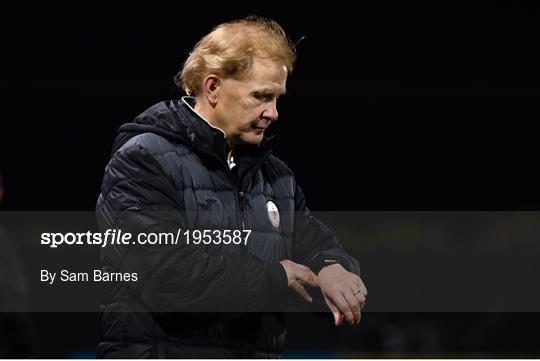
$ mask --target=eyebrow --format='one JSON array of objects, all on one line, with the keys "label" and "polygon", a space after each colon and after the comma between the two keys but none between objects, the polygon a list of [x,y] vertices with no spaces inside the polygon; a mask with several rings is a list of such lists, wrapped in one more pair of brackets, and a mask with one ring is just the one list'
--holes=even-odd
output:
[{"label": "eyebrow", "polygon": [[[269,88],[261,88],[263,89],[258,89],[254,90],[254,93],[270,94],[274,94],[275,92],[275,91]],[[281,90],[278,90],[279,95],[284,95],[288,92],[287,91],[285,88],[282,93]]]}]

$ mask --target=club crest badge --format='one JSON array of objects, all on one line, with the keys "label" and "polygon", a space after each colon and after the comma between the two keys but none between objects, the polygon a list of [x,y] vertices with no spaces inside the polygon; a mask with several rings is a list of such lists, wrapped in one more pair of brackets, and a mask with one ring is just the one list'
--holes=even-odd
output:
[{"label": "club crest badge", "polygon": [[279,211],[277,207],[274,202],[270,201],[269,200],[266,204],[268,218],[274,227],[278,228],[280,224],[280,218]]}]

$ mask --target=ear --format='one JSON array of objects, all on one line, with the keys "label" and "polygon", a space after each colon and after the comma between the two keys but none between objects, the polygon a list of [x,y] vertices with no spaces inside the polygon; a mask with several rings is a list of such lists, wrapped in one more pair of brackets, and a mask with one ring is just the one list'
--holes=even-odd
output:
[{"label": "ear", "polygon": [[215,106],[217,102],[219,90],[221,83],[220,77],[214,74],[209,74],[204,78],[203,85],[203,95],[210,105]]}]

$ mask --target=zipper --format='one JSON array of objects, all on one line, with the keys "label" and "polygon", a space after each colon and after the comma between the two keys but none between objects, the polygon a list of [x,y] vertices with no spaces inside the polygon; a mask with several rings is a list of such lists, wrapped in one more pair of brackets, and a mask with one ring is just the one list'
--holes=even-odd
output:
[{"label": "zipper", "polygon": [[[233,181],[235,189],[235,198],[237,206],[238,212],[237,211],[239,221],[240,221],[242,228],[242,230],[245,230],[246,225],[245,210],[245,195],[243,191],[240,191],[236,183],[236,182]],[[242,241],[241,246],[241,252],[245,254],[246,252],[247,254],[247,245],[245,245]]]},{"label": "zipper", "polygon": [[239,191],[238,193],[239,199],[239,209],[241,216],[242,230],[245,230],[246,219],[245,210],[245,195],[243,191]]},{"label": "zipper", "polygon": [[[245,192],[242,190],[247,188],[249,181],[252,177],[254,170],[258,169],[258,167],[261,163],[265,161],[270,152],[266,149],[264,149],[262,155],[246,170],[246,174],[240,179],[235,179],[231,174],[231,170],[228,165],[227,162],[220,159],[220,162],[226,171],[227,174],[231,180],[235,190],[235,198],[238,209],[238,217],[242,227],[242,230],[246,230],[247,219],[246,215],[245,204]],[[272,143],[267,143],[264,147],[269,149]],[[243,248],[244,252],[247,252],[247,245],[244,245]],[[238,163],[236,166],[237,167],[241,166]]]},{"label": "zipper", "polygon": [[225,168],[226,172],[234,187],[235,199],[238,211],[238,219],[240,222],[242,227],[242,231],[246,229],[246,224],[247,222],[245,214],[245,194],[242,190],[241,186],[238,179],[237,181],[231,174],[231,170],[226,162],[221,164],[223,164]]}]

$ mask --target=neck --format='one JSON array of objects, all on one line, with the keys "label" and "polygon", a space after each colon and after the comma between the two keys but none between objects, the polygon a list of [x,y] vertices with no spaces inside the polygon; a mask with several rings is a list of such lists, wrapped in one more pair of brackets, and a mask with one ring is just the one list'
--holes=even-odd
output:
[{"label": "neck", "polygon": [[195,98],[195,104],[194,108],[195,112],[210,124],[215,127],[218,127],[214,118],[212,108],[206,103],[198,98]]},{"label": "neck", "polygon": [[[194,109],[196,113],[214,127],[218,128],[224,132],[223,128],[216,122],[214,114],[213,109],[208,103],[203,100],[196,98]],[[234,145],[231,138],[227,137],[227,145],[228,149],[227,154],[227,159],[231,159],[233,148],[234,150]]]}]

